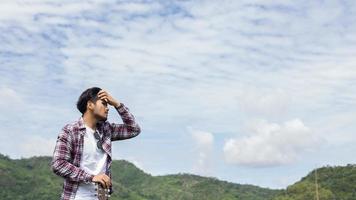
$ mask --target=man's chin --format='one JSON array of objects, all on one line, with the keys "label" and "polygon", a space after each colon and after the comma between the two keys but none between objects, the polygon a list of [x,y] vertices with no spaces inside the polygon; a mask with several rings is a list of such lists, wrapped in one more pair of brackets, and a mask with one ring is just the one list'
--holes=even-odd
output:
[{"label": "man's chin", "polygon": [[100,116],[97,115],[96,117],[98,122],[103,122],[107,121],[107,117],[105,116],[106,117]]},{"label": "man's chin", "polygon": [[107,117],[104,117],[98,120],[98,121],[102,122],[106,122],[107,121]]}]

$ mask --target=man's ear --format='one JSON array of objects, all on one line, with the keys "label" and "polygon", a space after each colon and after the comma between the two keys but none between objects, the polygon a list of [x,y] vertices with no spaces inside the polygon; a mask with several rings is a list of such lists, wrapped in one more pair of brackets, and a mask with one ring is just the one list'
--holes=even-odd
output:
[{"label": "man's ear", "polygon": [[95,105],[94,104],[92,101],[88,101],[87,104],[87,109],[92,110],[93,110]]}]

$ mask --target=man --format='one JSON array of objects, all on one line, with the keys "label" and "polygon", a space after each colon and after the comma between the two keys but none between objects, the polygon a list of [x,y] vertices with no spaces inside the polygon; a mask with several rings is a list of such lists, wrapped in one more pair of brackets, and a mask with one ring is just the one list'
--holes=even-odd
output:
[{"label": "man", "polygon": [[[62,130],[58,136],[51,164],[51,168],[54,173],[64,178],[63,191],[61,196],[61,200],[97,200],[95,188],[95,183],[99,183],[105,188],[110,190],[112,194],[111,175],[111,165],[112,161],[111,146],[111,142],[114,141],[132,138],[138,135],[141,131],[140,127],[135,121],[134,116],[130,113],[128,108],[122,103],[115,99],[107,92],[97,87],[93,87],[86,90],[81,94],[76,105],[78,109],[83,115],[76,121],[63,127]],[[124,124],[111,123],[107,122],[108,110],[108,104],[114,107],[123,120]]]}]

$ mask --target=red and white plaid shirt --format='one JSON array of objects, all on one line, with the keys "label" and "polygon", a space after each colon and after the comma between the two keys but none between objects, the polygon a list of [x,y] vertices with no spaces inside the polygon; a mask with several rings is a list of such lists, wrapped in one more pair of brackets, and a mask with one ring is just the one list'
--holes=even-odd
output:
[{"label": "red and white plaid shirt", "polygon": [[[77,190],[80,182],[90,183],[94,176],[93,174],[89,174],[79,167],[83,150],[84,135],[86,130],[84,124],[83,118],[81,116],[78,120],[70,124],[65,125],[58,136],[52,159],[51,166],[52,171],[59,176],[65,178],[63,186],[63,192],[61,196],[61,200],[67,200],[74,199]],[[111,146],[112,141],[128,139],[136,136],[141,132],[141,128],[135,121],[134,116],[130,113],[128,108],[122,103],[116,109],[120,115],[124,123],[125,124],[120,124],[105,122],[97,125],[97,130],[103,137],[103,144],[102,144],[104,151],[108,154],[106,174],[111,178],[111,165],[112,161]],[[112,188],[110,188],[111,192]]]}]

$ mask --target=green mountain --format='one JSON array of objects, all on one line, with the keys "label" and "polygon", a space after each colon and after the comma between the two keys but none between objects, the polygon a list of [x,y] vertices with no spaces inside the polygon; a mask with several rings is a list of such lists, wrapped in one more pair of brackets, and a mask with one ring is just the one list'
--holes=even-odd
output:
[{"label": "green mountain", "polygon": [[288,187],[283,191],[281,195],[277,196],[274,200],[312,200],[316,199],[316,193],[318,192],[320,200],[356,200],[356,165],[349,165],[342,167],[338,166],[334,167],[329,166],[320,168],[310,172],[307,176],[303,178],[298,182]]},{"label": "green mountain", "polygon": [[[114,193],[109,200],[161,200],[221,200],[270,200],[276,196],[281,191],[267,189],[251,185],[241,185],[218,180],[215,178],[211,178],[188,174],[181,174],[161,176],[153,176],[144,172],[136,167],[131,163],[124,160],[114,160],[112,164],[113,186]],[[50,165],[51,157],[34,157],[26,159],[11,159],[8,157],[0,154],[0,199],[9,200],[30,200],[34,199],[39,200],[58,200],[62,189],[63,179],[55,175],[50,169]]]},{"label": "green mountain", "polygon": [[[180,174],[160,176],[153,176],[148,174],[136,167],[131,163],[124,160],[114,160],[112,165],[113,183],[114,193],[109,200],[171,200],[233,200],[312,200],[316,199],[315,169],[299,181],[283,190],[273,190],[250,185],[242,185],[219,180],[215,178],[205,177],[189,174]],[[42,200],[58,200],[62,189],[63,179],[55,175],[50,169],[50,165],[51,157],[34,157],[26,159],[11,159],[8,157],[0,154],[0,199],[8,200],[30,200],[35,199]],[[320,200],[356,200],[356,165],[349,165],[342,167],[331,167],[329,166],[317,169],[318,191]]]}]

